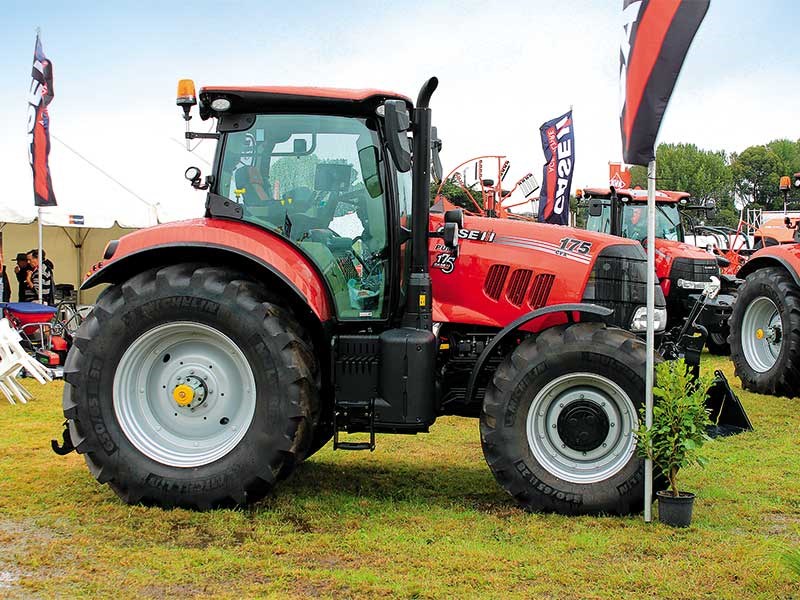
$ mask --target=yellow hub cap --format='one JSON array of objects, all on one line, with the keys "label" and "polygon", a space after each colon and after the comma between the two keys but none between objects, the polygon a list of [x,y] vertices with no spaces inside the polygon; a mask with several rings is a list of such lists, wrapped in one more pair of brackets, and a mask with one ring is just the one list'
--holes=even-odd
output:
[{"label": "yellow hub cap", "polygon": [[194,398],[194,391],[192,387],[185,384],[181,384],[174,388],[173,393],[173,399],[178,405],[184,407],[190,405]]},{"label": "yellow hub cap", "polygon": [[765,333],[763,329],[760,328],[756,330],[755,334],[756,338],[760,340],[764,338],[765,337]]}]

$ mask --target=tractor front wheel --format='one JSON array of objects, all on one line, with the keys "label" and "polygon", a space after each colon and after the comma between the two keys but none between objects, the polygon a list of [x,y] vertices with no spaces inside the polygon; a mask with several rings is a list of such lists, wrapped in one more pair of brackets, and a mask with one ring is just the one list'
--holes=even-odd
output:
[{"label": "tractor front wheel", "polygon": [[486,460],[500,485],[527,510],[567,514],[604,513],[624,514],[642,509],[643,503],[644,461],[637,456],[635,433],[639,423],[638,411],[644,400],[646,363],[646,346],[637,336],[593,322],[547,329],[538,336],[524,340],[501,364],[487,390],[481,417],[481,439]]},{"label": "tractor front wheel", "polygon": [[144,272],[104,291],[92,313],[77,332],[65,368],[64,413],[69,422],[72,441],[98,482],[107,483],[125,502],[199,508],[250,503],[266,495],[279,475],[286,475],[305,452],[319,400],[317,366],[302,329],[289,312],[273,304],[262,286],[226,269],[190,264],[180,264]]},{"label": "tractor front wheel", "polygon": [[800,392],[800,291],[789,273],[779,267],[760,269],[748,275],[740,290],[730,321],[731,326],[730,345],[736,375],[741,379],[743,388],[762,394],[797,396]]}]

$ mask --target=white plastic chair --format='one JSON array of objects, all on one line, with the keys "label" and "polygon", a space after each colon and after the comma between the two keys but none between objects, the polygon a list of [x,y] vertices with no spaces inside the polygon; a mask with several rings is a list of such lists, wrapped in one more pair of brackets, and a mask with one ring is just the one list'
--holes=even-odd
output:
[{"label": "white plastic chair", "polygon": [[24,368],[26,372],[40,383],[45,384],[52,381],[52,375],[48,369],[30,356],[21,346],[19,333],[11,327],[7,319],[3,318],[0,321],[0,390],[6,397],[11,404],[15,404],[15,398],[24,404],[33,396],[15,379],[19,372]]}]

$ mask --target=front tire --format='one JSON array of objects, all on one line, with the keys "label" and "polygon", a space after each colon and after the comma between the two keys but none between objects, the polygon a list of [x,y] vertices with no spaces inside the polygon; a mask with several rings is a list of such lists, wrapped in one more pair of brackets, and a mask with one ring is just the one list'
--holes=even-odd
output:
[{"label": "front tire", "polygon": [[757,270],[749,275],[741,288],[731,316],[731,333],[729,340],[736,374],[740,379],[744,388],[758,393],[793,397],[800,393],[800,291],[789,273],[780,268],[771,267]]},{"label": "front tire", "polygon": [[536,337],[524,340],[501,364],[487,390],[481,417],[481,439],[486,460],[498,482],[526,510],[569,514],[602,513],[625,514],[641,509],[643,503],[644,461],[637,456],[635,432],[639,424],[638,413],[645,393],[646,346],[635,335],[592,322],[548,329]]},{"label": "front tire", "polygon": [[718,356],[726,356],[730,354],[730,345],[727,340],[729,333],[726,326],[724,333],[710,333],[706,340],[706,346],[710,354]]},{"label": "front tire", "polygon": [[222,505],[245,504],[260,499],[272,488],[279,474],[285,475],[304,454],[303,444],[313,423],[314,408],[319,406],[317,369],[313,352],[304,339],[302,328],[287,311],[271,303],[262,286],[226,269],[189,264],[181,264],[147,271],[103,292],[90,316],[79,329],[65,367],[64,413],[76,448],[99,483],[107,483],[126,502],[205,509]]}]

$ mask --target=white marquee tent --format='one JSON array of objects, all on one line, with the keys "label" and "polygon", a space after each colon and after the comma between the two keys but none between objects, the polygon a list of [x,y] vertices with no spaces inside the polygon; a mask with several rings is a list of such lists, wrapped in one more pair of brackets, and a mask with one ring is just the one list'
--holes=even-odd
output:
[{"label": "white marquee tent", "polygon": [[[138,228],[202,215],[205,195],[191,190],[182,175],[186,166],[197,165],[208,171],[207,159],[186,152],[177,141],[161,133],[149,135],[139,129],[137,136],[149,139],[147,152],[139,144],[108,147],[107,132],[65,128],[64,141],[54,135],[51,141],[50,167],[58,207],[42,208],[43,247],[55,266],[55,282],[71,284],[77,288],[85,273],[100,259],[106,243]],[[33,204],[32,178],[25,154],[25,138],[23,134],[13,154],[7,145],[5,188],[0,200],[0,248],[12,289],[12,299],[16,299],[17,283],[14,276],[15,256],[38,246],[38,210]],[[93,301],[98,291],[92,290],[81,295],[84,304]]]}]

